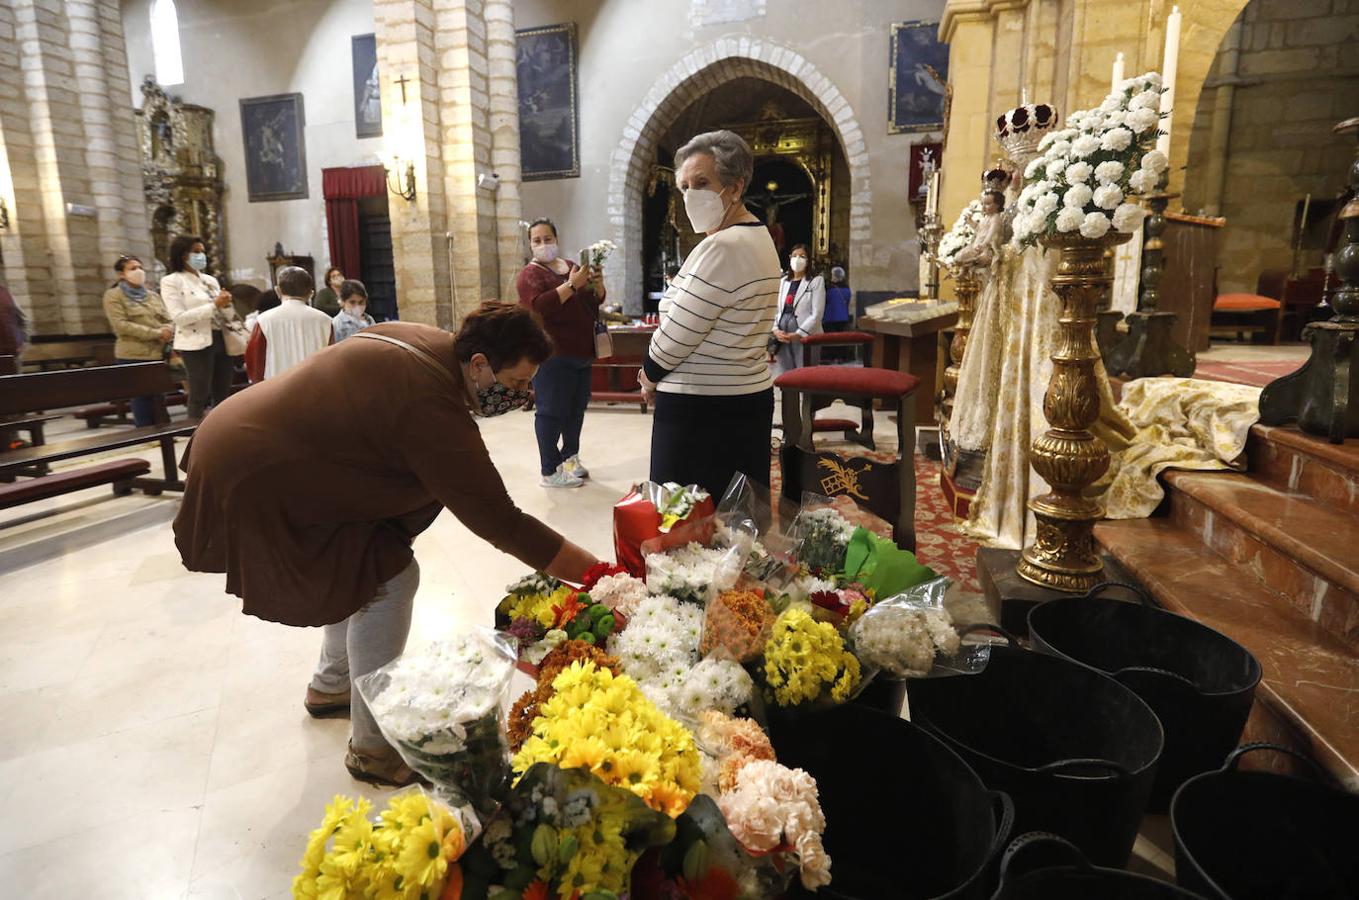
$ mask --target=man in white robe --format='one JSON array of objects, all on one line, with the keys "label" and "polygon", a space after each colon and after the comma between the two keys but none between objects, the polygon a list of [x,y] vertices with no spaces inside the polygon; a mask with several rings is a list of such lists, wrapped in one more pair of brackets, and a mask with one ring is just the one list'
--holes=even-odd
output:
[{"label": "man in white robe", "polygon": [[279,270],[276,289],[282,304],[260,315],[251,334],[245,354],[246,370],[252,383],[277,377],[334,342],[332,317],[308,304],[314,285],[311,277],[302,267],[290,266]]}]

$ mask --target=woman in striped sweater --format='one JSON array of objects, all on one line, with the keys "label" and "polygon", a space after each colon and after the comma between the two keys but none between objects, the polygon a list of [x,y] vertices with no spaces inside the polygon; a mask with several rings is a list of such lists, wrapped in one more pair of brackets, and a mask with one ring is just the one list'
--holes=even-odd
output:
[{"label": "woman in striped sweater", "polygon": [[660,302],[661,324],[652,339],[641,375],[643,389],[655,397],[650,475],[652,481],[699,485],[718,498],[738,471],[761,485],[769,483],[773,390],[765,346],[774,322],[781,269],[776,249],[766,227],[747,210],[741,199],[753,175],[753,154],[744,139],[729,131],[715,131],[695,136],[676,153],[676,177],[693,230],[707,235],[686,259]]}]

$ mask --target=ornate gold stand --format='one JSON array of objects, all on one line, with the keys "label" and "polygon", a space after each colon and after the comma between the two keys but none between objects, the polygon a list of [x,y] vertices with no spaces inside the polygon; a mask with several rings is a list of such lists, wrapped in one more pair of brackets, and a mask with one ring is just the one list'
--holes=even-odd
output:
[{"label": "ornate gold stand", "polygon": [[1092,528],[1103,512],[1100,503],[1083,495],[1083,491],[1105,473],[1110,461],[1109,451],[1088,429],[1099,417],[1100,401],[1094,366],[1100,358],[1093,341],[1097,306],[1113,282],[1104,259],[1105,250],[1129,239],[1130,235],[1111,231],[1100,239],[1087,239],[1076,233],[1053,235],[1042,239],[1043,246],[1061,253],[1052,285],[1060,300],[1058,343],[1052,356],[1053,371],[1044,400],[1044,413],[1050,428],[1035,441],[1031,450],[1031,465],[1051,485],[1051,491],[1029,502],[1037,521],[1036,542],[1025,550],[1016,570],[1022,578],[1041,586],[1068,592],[1084,592],[1099,582],[1103,565],[1095,549]]},{"label": "ornate gold stand", "polygon": [[946,427],[950,419],[965,351],[975,312],[975,302],[981,287],[981,283],[973,266],[964,266],[952,271],[955,284],[955,298],[958,304],[958,316],[949,348],[950,364],[944,369],[943,384],[943,421]]}]

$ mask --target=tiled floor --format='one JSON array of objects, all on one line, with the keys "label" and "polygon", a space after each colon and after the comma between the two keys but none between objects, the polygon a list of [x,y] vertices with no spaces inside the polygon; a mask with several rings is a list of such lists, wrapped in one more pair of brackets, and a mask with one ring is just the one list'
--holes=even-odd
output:
[{"label": "tiled floor", "polygon": [[[265,898],[286,895],[307,834],[334,793],[379,793],[350,779],[342,764],[348,721],[312,721],[301,708],[302,695],[319,647],[319,632],[267,623],[240,615],[238,601],[224,593],[222,576],[186,573],[175,550],[170,524],[177,498],[112,498],[106,487],[1,514],[0,564],[0,896],[30,899],[98,894],[105,898]],[[646,469],[651,418],[631,407],[590,412],[582,451],[595,479],[578,492],[540,489],[531,414],[511,414],[483,425],[495,460],[518,503],[599,554],[611,556],[611,506]],[[504,585],[525,572],[522,564],[491,549],[445,513],[415,544],[422,571],[411,640],[420,642],[478,622],[487,623]]]}]

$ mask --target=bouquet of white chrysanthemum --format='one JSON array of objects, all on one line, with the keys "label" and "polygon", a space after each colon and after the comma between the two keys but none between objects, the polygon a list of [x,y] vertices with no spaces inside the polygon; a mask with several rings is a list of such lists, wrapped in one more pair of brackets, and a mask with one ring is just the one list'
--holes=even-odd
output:
[{"label": "bouquet of white chrysanthemum", "polygon": [[982,220],[982,209],[980,200],[973,200],[962,211],[952,228],[940,239],[936,253],[938,264],[953,269],[957,255],[972,244],[976,237],[977,230]]},{"label": "bouquet of white chrysanthemum", "polygon": [[583,264],[587,262],[591,267],[600,267],[611,253],[618,248],[613,242],[608,240],[600,240],[586,248],[584,255],[588,259],[582,260]]},{"label": "bouquet of white chrysanthemum", "polygon": [[1089,239],[1103,238],[1110,230],[1128,234],[1139,228],[1145,213],[1134,198],[1154,190],[1167,165],[1166,155],[1154,149],[1160,120],[1161,76],[1153,72],[1121,82],[1099,108],[1072,113],[1064,129],[1050,133],[1039,143],[1040,156],[1029,163],[1024,172],[1025,185],[1019,197],[1013,226],[1015,240],[1022,245],[1033,245],[1046,236],[1076,232]]}]

